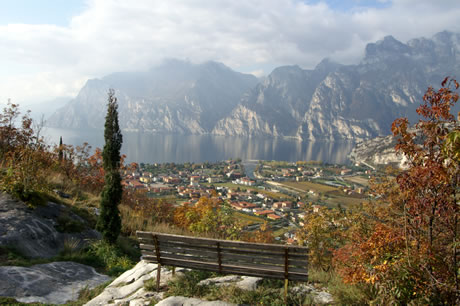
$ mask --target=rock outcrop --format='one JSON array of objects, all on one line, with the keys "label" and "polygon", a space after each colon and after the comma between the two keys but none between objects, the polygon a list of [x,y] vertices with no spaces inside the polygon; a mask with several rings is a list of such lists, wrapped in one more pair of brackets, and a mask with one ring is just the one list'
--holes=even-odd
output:
[{"label": "rock outcrop", "polygon": [[[144,288],[146,281],[156,279],[158,265],[146,262],[147,261],[140,261],[133,269],[126,271],[105,288],[103,292],[92,300],[85,304],[85,306],[91,306],[112,304],[117,305],[125,305],[127,302],[130,305],[149,305],[151,300],[160,300],[164,297],[162,292],[154,292],[148,291]],[[166,269],[162,269],[161,274],[161,281],[160,286],[164,286],[172,278],[172,272]],[[177,269],[176,272],[180,276],[182,269]]]},{"label": "rock outcrop", "polygon": [[[8,247],[12,247],[25,256],[33,258],[47,258],[55,256],[64,248],[64,244],[68,241],[74,241],[74,244],[83,244],[86,239],[100,239],[100,234],[88,226],[85,220],[74,213],[64,205],[49,202],[45,205],[33,209],[3,193],[0,193],[0,246]],[[63,216],[68,220],[73,220],[81,225],[82,229],[79,233],[72,233],[60,232],[57,230],[59,218]]]},{"label": "rock outcrop", "polygon": [[97,273],[92,267],[72,262],[54,262],[52,263],[35,265],[30,267],[4,266],[0,268],[0,296],[14,297],[18,302],[28,303],[35,302],[55,304],[61,304],[78,299],[78,293],[85,288],[91,289],[110,280],[110,277]]},{"label": "rock outcrop", "polygon": [[[236,304],[220,301],[207,301],[195,298],[191,298],[180,296],[173,296],[164,298],[163,292],[149,291],[145,288],[145,283],[156,284],[157,265],[143,261],[140,261],[134,268],[124,273],[110,284],[99,296],[88,302],[85,306],[110,305],[127,305],[134,306],[149,305],[153,301],[157,301],[157,305],[167,306],[186,305],[193,306],[197,305],[201,306],[214,305],[228,306]],[[232,275],[222,276],[203,280],[196,285],[201,286],[235,286],[244,290],[256,290],[262,279],[257,277],[252,277]],[[289,289],[295,294],[306,295],[311,295],[316,304],[330,304],[334,302],[332,296],[326,291],[317,289],[312,286],[304,284]],[[172,278],[172,271],[162,268],[160,287],[164,287]],[[186,272],[186,269],[178,268],[175,275],[179,276]]]}]

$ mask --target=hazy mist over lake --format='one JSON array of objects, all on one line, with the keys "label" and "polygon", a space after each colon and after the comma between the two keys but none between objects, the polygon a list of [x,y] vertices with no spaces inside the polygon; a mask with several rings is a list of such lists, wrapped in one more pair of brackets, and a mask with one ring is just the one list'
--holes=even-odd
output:
[{"label": "hazy mist over lake", "polygon": [[[172,162],[178,163],[191,162],[218,161],[233,158],[240,158],[244,160],[282,160],[287,161],[314,160],[332,163],[345,164],[349,163],[347,156],[353,147],[354,142],[303,142],[292,139],[252,137],[221,136],[209,135],[166,135],[143,133],[123,132],[123,142],[122,153],[127,155],[127,162],[134,162],[157,163]],[[49,143],[58,143],[61,135],[65,144],[79,145],[86,141],[94,148],[103,146],[103,131],[84,131],[47,128],[43,132]]]}]

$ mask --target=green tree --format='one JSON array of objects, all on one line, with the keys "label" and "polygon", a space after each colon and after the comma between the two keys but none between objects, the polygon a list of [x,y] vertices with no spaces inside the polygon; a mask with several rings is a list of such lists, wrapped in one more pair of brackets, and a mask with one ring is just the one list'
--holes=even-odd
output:
[{"label": "green tree", "polygon": [[120,151],[122,144],[122,135],[119,127],[118,118],[118,106],[116,97],[113,89],[110,89],[108,93],[107,115],[106,115],[104,135],[105,143],[102,154],[103,160],[103,167],[105,174],[105,184],[101,194],[100,213],[97,226],[98,230],[101,231],[104,241],[114,244],[121,230],[121,219],[118,205],[121,201],[122,197],[122,190],[120,170]]}]

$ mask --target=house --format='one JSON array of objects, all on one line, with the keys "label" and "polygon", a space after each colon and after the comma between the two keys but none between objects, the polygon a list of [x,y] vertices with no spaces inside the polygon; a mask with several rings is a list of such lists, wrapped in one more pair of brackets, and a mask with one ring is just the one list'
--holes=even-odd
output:
[{"label": "house", "polygon": [[313,206],[313,211],[314,213],[318,213],[321,208],[321,206],[319,205],[313,205],[312,208]]},{"label": "house", "polygon": [[144,177],[152,178],[153,176],[154,175],[150,172],[143,172],[142,175]]},{"label": "house", "polygon": [[136,180],[129,180],[128,182],[128,186],[135,189],[140,189],[144,188],[144,184],[143,184],[140,182]]},{"label": "house", "polygon": [[181,183],[181,179],[179,177],[175,176],[166,176],[168,177],[164,177],[163,180],[165,183],[172,184],[179,184]]},{"label": "house", "polygon": [[147,176],[141,176],[139,180],[143,183],[147,184],[151,182],[151,178]]},{"label": "house", "polygon": [[230,204],[231,206],[232,207],[237,210],[241,210],[249,212],[253,211],[252,210],[252,209],[257,207],[257,204],[247,202],[243,201],[239,201],[241,202],[234,202]]},{"label": "house", "polygon": [[264,216],[270,214],[274,214],[274,211],[272,210],[262,210],[254,212],[255,215],[260,216]]},{"label": "house", "polygon": [[281,217],[275,214],[269,214],[268,213],[267,218],[274,220],[278,220],[282,218]]},{"label": "house", "polygon": [[285,208],[289,208],[289,209],[293,207],[293,203],[290,201],[284,201],[282,202],[276,202],[273,204],[273,208],[278,209]]}]

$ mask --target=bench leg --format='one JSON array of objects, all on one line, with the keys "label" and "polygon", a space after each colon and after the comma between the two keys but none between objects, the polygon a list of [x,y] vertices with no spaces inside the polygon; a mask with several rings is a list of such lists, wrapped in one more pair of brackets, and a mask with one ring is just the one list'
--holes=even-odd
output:
[{"label": "bench leg", "polygon": [[159,292],[160,285],[161,269],[161,264],[158,264],[157,269],[157,275],[156,282],[157,292]]},{"label": "bench leg", "polygon": [[288,279],[285,279],[285,283],[284,294],[284,301],[287,306],[287,302],[288,286]]},{"label": "bench leg", "polygon": [[172,269],[172,277],[175,277],[175,266],[173,266]]}]

